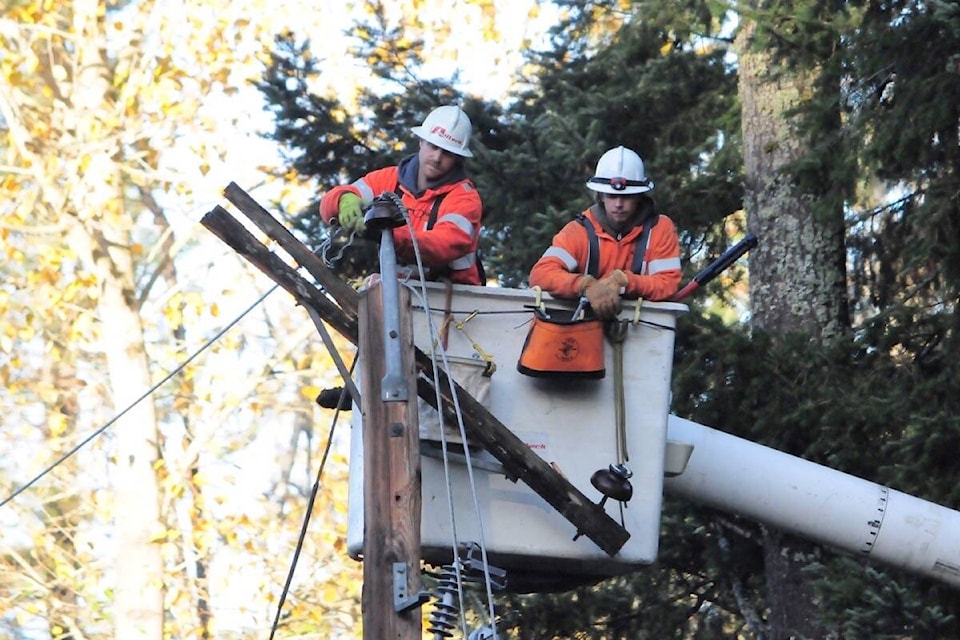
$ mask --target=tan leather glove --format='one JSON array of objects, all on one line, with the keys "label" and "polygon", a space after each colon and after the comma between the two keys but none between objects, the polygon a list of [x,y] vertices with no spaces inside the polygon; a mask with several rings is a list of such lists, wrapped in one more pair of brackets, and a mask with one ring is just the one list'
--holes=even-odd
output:
[{"label": "tan leather glove", "polygon": [[594,311],[600,318],[613,318],[620,312],[621,290],[627,283],[626,274],[619,270],[615,270],[600,280],[596,280],[589,276],[585,276],[581,281],[580,287]]}]

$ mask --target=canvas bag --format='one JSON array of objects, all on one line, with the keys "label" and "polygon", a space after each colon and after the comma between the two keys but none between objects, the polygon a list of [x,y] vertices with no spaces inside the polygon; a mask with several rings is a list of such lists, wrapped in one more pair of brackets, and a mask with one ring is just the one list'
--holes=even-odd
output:
[{"label": "canvas bag", "polygon": [[[496,367],[490,362],[476,358],[457,357],[447,354],[446,359],[449,366],[448,375],[480,404],[489,408],[488,401],[492,377]],[[423,399],[418,397],[419,435],[421,440],[441,441],[445,438],[449,442],[463,443],[457,423],[444,420],[444,432],[441,436],[441,421],[438,411]]]},{"label": "canvas bag", "polygon": [[603,322],[590,311],[553,309],[539,305],[534,308],[534,315],[517,363],[519,373],[534,377],[551,378],[575,378],[600,379],[605,376]]}]

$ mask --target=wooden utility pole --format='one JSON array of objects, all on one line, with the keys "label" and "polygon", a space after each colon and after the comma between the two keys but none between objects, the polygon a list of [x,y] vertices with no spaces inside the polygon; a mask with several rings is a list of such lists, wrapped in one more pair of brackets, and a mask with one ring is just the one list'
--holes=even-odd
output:
[{"label": "wooden utility pole", "polygon": [[[399,309],[383,309],[383,284],[369,289],[361,298],[359,313],[363,447],[363,477],[364,525],[362,609],[363,613],[363,637],[375,640],[420,640],[422,625],[420,606],[426,599],[421,593],[420,560],[421,528],[421,489],[416,377],[413,354],[413,336],[409,310],[409,295],[406,289],[399,288]],[[405,400],[384,399],[384,378],[388,368],[384,345],[384,313],[399,312],[402,374],[406,385]]]}]

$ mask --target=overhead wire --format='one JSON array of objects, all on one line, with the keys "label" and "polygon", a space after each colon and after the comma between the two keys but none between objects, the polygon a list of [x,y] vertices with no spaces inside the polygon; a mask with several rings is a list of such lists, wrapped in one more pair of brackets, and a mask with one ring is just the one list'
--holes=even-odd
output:
[{"label": "overhead wire", "polygon": [[[5,506],[99,436],[145,399],[154,393],[216,342],[249,313],[261,304],[279,285],[275,284],[254,302],[221,329],[198,349],[119,413],[88,436],[1,502],[0,507]],[[299,535],[293,559],[278,603],[276,616],[272,626],[270,637],[272,640],[279,625],[279,621],[303,545],[312,512],[332,446],[334,433],[340,412],[338,402],[315,481],[306,508],[306,512]],[[348,387],[344,387],[343,394],[348,393]],[[356,364],[355,360],[351,365],[350,372]],[[329,350],[332,344],[325,343]],[[349,372],[347,378],[349,382]]]},{"label": "overhead wire", "polygon": [[[435,390],[445,479],[451,523],[452,549],[454,556],[453,565],[456,573],[458,592],[461,604],[463,601],[463,579],[458,555],[459,541],[457,536],[455,510],[452,497],[452,486],[449,464],[449,452],[442,408],[439,374],[436,369],[437,357],[436,345],[440,335],[432,317],[425,282],[425,271],[417,238],[407,212],[404,212],[404,218],[411,231],[411,239],[419,276],[421,303],[425,311],[430,337],[430,359],[434,363],[433,382]],[[477,543],[480,549],[488,608],[489,623],[496,639],[495,613],[490,572],[480,507],[478,499],[468,440],[458,396],[455,389],[446,349],[439,349],[440,359],[448,376],[459,433],[465,452],[465,463],[473,504],[479,539]],[[461,607],[461,624],[464,637],[468,635],[466,627],[466,620]]]},{"label": "overhead wire", "polygon": [[[340,406],[348,392],[346,385],[341,391],[341,396],[338,400],[314,484],[305,509],[305,513],[296,545],[293,558],[278,603],[275,617],[271,627],[269,639],[273,640],[275,634],[279,627],[280,619],[285,602],[291,586],[297,564],[302,550],[313,509],[319,490],[325,466],[328,460],[334,438],[335,431],[341,411]],[[355,358],[351,366],[351,373],[357,362]]]},{"label": "overhead wire", "polygon": [[216,342],[228,331],[249,313],[263,302],[279,285],[275,284],[246,309],[226,325],[196,351],[111,419],[98,428],[29,481],[18,488],[0,503],[0,509],[13,500],[87,445],[104,432],[145,399],[182,371],[185,367]]}]

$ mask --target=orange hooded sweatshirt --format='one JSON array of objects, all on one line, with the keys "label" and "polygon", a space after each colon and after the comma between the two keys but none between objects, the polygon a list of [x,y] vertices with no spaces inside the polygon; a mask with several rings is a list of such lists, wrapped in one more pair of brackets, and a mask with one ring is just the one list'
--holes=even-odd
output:
[{"label": "orange hooded sweatshirt", "polygon": [[[587,222],[594,227],[599,243],[599,279],[618,269],[626,274],[628,283],[624,291],[624,297],[658,301],[668,300],[677,292],[682,277],[678,234],[674,222],[668,217],[660,213],[648,237],[646,253],[639,273],[632,273],[636,241],[642,232],[643,226],[639,224],[617,238],[602,227],[592,207],[583,213]],[[580,282],[587,269],[589,242],[587,231],[580,222],[575,220],[566,224],[554,237],[551,245],[532,268],[529,278],[529,286],[536,286],[556,297],[574,298],[580,295]]]},{"label": "orange hooded sweatshirt", "polygon": [[[439,183],[429,186],[421,194],[417,187],[418,157],[414,154],[403,159],[399,165],[375,170],[350,184],[335,187],[324,195],[320,204],[321,218],[328,224],[337,217],[340,196],[347,192],[358,195],[366,206],[385,191],[396,191],[409,211],[410,224],[393,229],[393,234],[398,263],[416,267],[412,236],[415,235],[427,279],[434,280],[445,276],[455,283],[484,285],[478,251],[482,212],[482,201],[474,185],[461,168],[456,169]],[[432,229],[426,229],[437,198],[442,198]]]}]

